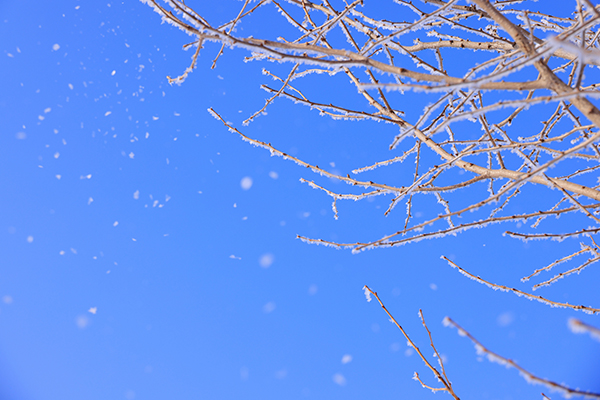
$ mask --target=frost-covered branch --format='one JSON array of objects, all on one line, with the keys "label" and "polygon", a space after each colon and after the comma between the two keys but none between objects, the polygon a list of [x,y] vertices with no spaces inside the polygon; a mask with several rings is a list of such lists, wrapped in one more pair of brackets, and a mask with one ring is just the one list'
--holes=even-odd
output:
[{"label": "frost-covered branch", "polygon": [[545,386],[552,390],[558,391],[566,397],[569,397],[574,395],[587,397],[588,398],[600,398],[600,394],[592,392],[571,388],[565,385],[547,379],[541,378],[535,375],[522,367],[514,361],[508,358],[502,356],[490,350],[484,346],[467,331],[450,318],[445,316],[443,323],[446,326],[456,328],[460,336],[464,336],[470,339],[475,346],[478,355],[483,355],[487,357],[489,361],[497,363],[504,366],[514,368],[518,370],[521,376],[528,382],[532,384],[540,384]]},{"label": "frost-covered branch", "polygon": [[433,343],[431,333],[427,327],[423,315],[422,310],[419,310],[419,316],[428,334],[430,340],[430,344],[434,351],[438,360],[439,360],[442,373],[439,372],[427,359],[402,327],[387,309],[378,295],[377,292],[372,291],[366,284],[363,288],[368,301],[371,302],[371,295],[375,297],[389,318],[400,330],[406,339],[410,347],[414,349],[428,368],[429,368],[437,379],[444,386],[441,388],[434,388],[423,383],[417,373],[415,372],[414,378],[420,382],[422,386],[431,390],[434,392],[439,391],[447,391],[454,399],[459,400],[459,397],[456,395],[448,378],[440,356]]},{"label": "frost-covered branch", "polygon": [[544,304],[550,305],[552,307],[569,308],[575,310],[579,310],[589,314],[595,314],[600,313],[600,309],[582,305],[576,305],[549,300],[541,296],[538,296],[527,293],[515,288],[511,288],[506,286],[493,283],[485,280],[468,272],[444,256],[441,257],[449,263],[449,265],[459,270],[459,272],[467,277],[485,285],[495,290],[498,290],[506,292],[512,292],[518,296],[522,296],[530,300],[536,300]]},{"label": "frost-covered branch", "polygon": [[[180,84],[194,71],[202,55],[216,43],[212,67],[226,50],[236,48],[249,52],[244,61],[268,63],[273,67],[263,70],[264,77],[277,81],[277,87],[260,85],[267,94],[264,105],[245,117],[244,127],[267,112],[277,99],[289,100],[325,117],[364,124],[382,123],[397,130],[389,135],[389,148],[370,153],[368,160],[341,173],[330,172],[300,155],[295,157],[278,149],[278,143],[269,143],[242,132],[210,107],[209,112],[243,140],[266,150],[316,174],[315,180],[306,176],[300,181],[332,198],[333,217],[338,219],[338,200],[384,199],[380,195],[390,194],[381,217],[404,212],[390,232],[378,234],[376,239],[355,237],[338,242],[298,235],[305,242],[358,251],[383,247],[394,247],[429,239],[438,239],[495,224],[516,224],[505,234],[522,240],[549,239],[560,241],[584,235],[592,242],[570,251],[545,267],[537,267],[523,282],[589,253],[591,257],[533,286],[533,290],[580,272],[600,260],[594,236],[600,232],[600,113],[597,104],[600,97],[600,7],[587,0],[574,1],[573,10],[552,6],[551,2],[470,0],[439,0],[372,2],[352,1],[271,0],[245,1],[227,21],[210,21],[204,15],[207,1],[193,7],[180,0],[140,0],[153,8],[164,21],[193,38],[183,49],[195,47],[190,66],[177,78],[168,78],[169,82]],[[490,287],[550,305],[597,314],[600,309],[557,302],[475,276],[446,259],[464,275]],[[430,390],[453,393],[442,363],[440,373],[421,355],[443,387],[428,386],[415,372],[415,379]],[[270,20],[254,20],[259,8],[274,7]],[[434,205],[425,215],[415,212],[428,195]],[[366,295],[374,295],[419,354],[419,350],[385,308],[376,293],[365,287]],[[338,85],[348,84],[357,97],[339,96]],[[342,192],[321,176],[349,184]],[[235,30],[242,24],[254,34],[246,37]],[[292,29],[275,33],[280,19]],[[558,228],[549,220],[564,216]],[[537,379],[514,364],[527,378]],[[312,145],[313,137],[309,134],[303,136]],[[384,131],[375,127],[364,132]],[[570,324],[579,330],[584,325]]]}]

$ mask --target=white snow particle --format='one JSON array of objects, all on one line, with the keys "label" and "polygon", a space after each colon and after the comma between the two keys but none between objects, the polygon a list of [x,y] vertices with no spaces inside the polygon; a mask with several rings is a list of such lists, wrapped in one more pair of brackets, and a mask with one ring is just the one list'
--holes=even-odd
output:
[{"label": "white snow particle", "polygon": [[276,306],[274,302],[267,302],[263,307],[263,312],[266,313],[270,313],[275,310]]},{"label": "white snow particle", "polygon": [[335,383],[341,386],[347,385],[346,384],[346,379],[342,374],[338,373],[335,373],[332,378]]},{"label": "white snow particle", "polygon": [[275,373],[275,377],[278,379],[284,379],[287,375],[287,370],[283,369],[284,370],[280,370]]},{"label": "white snow particle", "polygon": [[274,261],[274,257],[272,254],[268,253],[266,253],[261,256],[259,260],[259,263],[262,268],[269,268],[272,264]]},{"label": "white snow particle", "polygon": [[251,177],[245,176],[247,177],[242,178],[240,182],[240,185],[243,190],[248,190],[252,187],[253,183],[253,181]]},{"label": "white snow particle", "polygon": [[53,50],[56,51],[60,49],[60,45],[58,44],[54,44],[52,47]]},{"label": "white snow particle", "polygon": [[498,326],[503,327],[509,326],[515,320],[515,316],[513,312],[508,311],[500,314],[497,318],[497,322]]},{"label": "white snow particle", "polygon": [[89,322],[90,322],[88,317],[84,315],[82,315],[77,317],[75,322],[77,326],[81,329],[85,329],[89,324]]}]

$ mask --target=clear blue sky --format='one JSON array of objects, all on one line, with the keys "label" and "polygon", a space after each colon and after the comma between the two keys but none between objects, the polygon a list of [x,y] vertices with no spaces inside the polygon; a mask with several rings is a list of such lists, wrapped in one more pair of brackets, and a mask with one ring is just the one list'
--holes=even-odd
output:
[{"label": "clear blue sky", "polygon": [[[415,370],[429,385],[437,383],[375,302],[367,303],[361,289],[365,284],[374,289],[432,362],[428,339],[416,313],[422,309],[456,392],[464,399],[514,399],[560,397],[544,388],[526,384],[516,371],[480,359],[469,341],[440,324],[445,315],[452,317],[491,349],[518,362],[535,374],[573,386],[600,391],[600,343],[568,331],[567,318],[573,315],[599,327],[598,317],[550,307],[487,288],[462,276],[439,257],[444,254],[470,270],[500,284],[531,290],[518,279],[579,247],[579,241],[527,243],[501,236],[508,226],[472,231],[455,237],[357,254],[301,243],[296,235],[348,242],[375,239],[403,225],[404,209],[384,218],[389,196],[361,202],[339,202],[340,218],[334,221],[330,198],[298,181],[301,176],[340,191],[347,188],[244,142],[205,111],[211,106],[246,134],[325,168],[344,174],[384,158],[396,129],[382,124],[333,121],[309,109],[281,99],[247,128],[240,123],[265,103],[260,84],[275,84],[260,72],[263,67],[284,74],[290,66],[243,61],[244,50],[226,51],[213,71],[209,68],[219,46],[207,45],[194,72],[182,86],[170,86],[165,77],[179,75],[189,64],[192,53],[180,49],[190,38],[166,24],[150,8],[137,1],[0,1],[0,262],[0,398],[9,400],[202,399],[427,399],[436,396],[411,379]],[[562,281],[539,293],[559,301],[600,306],[598,271],[592,268]],[[365,107],[346,77],[313,77],[303,88],[328,103],[341,99]],[[285,30],[286,21],[269,6],[242,25],[238,33],[245,36],[267,23]],[[216,25],[236,16],[240,1],[213,1],[204,15]],[[426,200],[413,210],[432,217],[440,211]],[[423,106],[406,103],[406,113]]]}]

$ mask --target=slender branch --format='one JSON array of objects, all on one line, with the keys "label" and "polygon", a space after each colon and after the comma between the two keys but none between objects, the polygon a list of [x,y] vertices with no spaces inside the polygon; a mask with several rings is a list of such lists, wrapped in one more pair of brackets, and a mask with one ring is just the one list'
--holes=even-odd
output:
[{"label": "slender branch", "polygon": [[478,354],[487,356],[489,361],[498,363],[498,364],[517,369],[524,378],[527,381],[534,384],[541,384],[549,388],[560,392],[567,397],[574,395],[584,396],[591,398],[600,398],[600,394],[571,388],[567,386],[547,379],[541,378],[535,375],[522,367],[512,360],[502,356],[488,349],[476,339],[467,331],[450,318],[446,316],[443,321],[445,326],[456,328],[460,336],[465,336],[471,340],[475,346],[477,353]]},{"label": "slender branch", "polygon": [[595,314],[600,313],[600,309],[582,305],[574,305],[567,303],[563,303],[549,300],[540,296],[536,296],[522,291],[518,289],[492,283],[470,273],[457,265],[446,257],[442,256],[441,258],[445,259],[451,266],[459,270],[464,275],[480,283],[484,284],[493,289],[508,292],[512,292],[519,296],[522,296],[530,300],[536,300],[552,307],[556,307],[569,308],[575,310],[579,310],[589,314]]},{"label": "slender branch", "polygon": [[577,334],[582,333],[588,333],[593,338],[598,341],[600,341],[600,329],[591,325],[587,324],[582,321],[575,318],[570,318],[568,321],[568,325],[572,332]]},{"label": "slender branch", "polygon": [[[440,390],[447,391],[454,399],[459,400],[459,397],[455,394],[451,385],[445,376],[445,370],[443,375],[432,365],[429,362],[399,323],[387,309],[378,295],[377,292],[372,291],[366,284],[363,288],[367,297],[367,301],[371,301],[371,295],[373,295],[378,301],[380,305],[393,323],[398,327],[406,339],[409,345],[415,350],[422,360],[435,376],[439,382],[441,382],[444,387],[440,389],[435,389],[426,385],[418,378],[418,374],[415,373],[415,376],[423,386],[435,391]],[[423,317],[422,322],[429,333],[429,331],[426,326]],[[422,318],[422,313],[420,310],[419,314]],[[437,351],[434,346],[435,353],[438,354]],[[431,344],[433,348],[433,343],[431,340]]]}]

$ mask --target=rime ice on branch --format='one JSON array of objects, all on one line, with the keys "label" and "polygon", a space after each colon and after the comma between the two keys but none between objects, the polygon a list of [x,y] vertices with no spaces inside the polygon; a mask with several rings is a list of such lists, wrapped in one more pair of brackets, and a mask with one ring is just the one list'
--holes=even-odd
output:
[{"label": "rime ice on branch", "polygon": [[[382,121],[398,126],[399,134],[391,140],[392,155],[350,172],[356,174],[405,162],[415,162],[415,173],[406,177],[402,186],[343,176],[329,176],[366,189],[362,194],[335,192],[307,179],[302,181],[332,197],[334,214],[338,217],[336,201],[348,199],[357,200],[381,194],[392,195],[386,215],[404,202],[407,213],[403,227],[376,240],[351,244],[333,243],[318,239],[302,238],[308,242],[351,248],[355,251],[400,245],[424,239],[436,238],[495,223],[535,221],[533,227],[540,229],[546,217],[581,212],[588,220],[585,226],[572,226],[570,231],[538,233],[524,226],[522,232],[510,232],[511,236],[527,238],[566,237],[584,229],[595,234],[600,228],[600,193],[595,177],[600,164],[599,138],[600,112],[589,99],[599,97],[598,85],[600,58],[598,22],[599,12],[584,0],[573,14],[558,15],[529,11],[529,2],[501,2],[494,6],[485,0],[464,3],[460,1],[428,1],[421,5],[401,0],[395,2],[397,20],[379,20],[369,16],[369,5],[355,1],[337,9],[330,3],[319,4],[306,0],[244,2],[236,17],[220,25],[207,21],[200,12],[177,0],[142,0],[160,14],[164,21],[179,28],[195,39],[183,47],[196,46],[191,65],[177,78],[169,79],[171,83],[182,83],[194,68],[205,42],[221,43],[213,68],[226,47],[247,49],[251,54],[246,60],[287,62],[291,64],[288,75],[281,77],[265,69],[263,73],[273,78],[279,87],[262,86],[270,94],[264,106],[246,119],[244,125],[261,115],[278,96],[310,107],[322,114],[337,119]],[[302,78],[314,73],[346,74],[365,102],[361,110],[330,102],[325,91],[318,99],[309,99],[300,88]],[[267,30],[261,38],[238,36],[233,29],[240,23],[251,24],[254,11],[265,6],[275,7],[281,16],[298,31],[297,36],[283,38]],[[546,201],[530,205],[531,211],[520,214],[506,213],[507,204],[523,198],[523,187],[532,183],[547,187]],[[406,115],[395,105],[399,100],[394,91],[402,91],[405,96],[420,96],[420,92],[439,93],[438,100],[426,106],[421,115]],[[416,193],[433,195],[440,206],[437,216],[428,220],[415,220],[410,211]],[[307,161],[292,158],[277,150],[277,144],[263,144],[234,130],[246,140],[322,174],[323,170]],[[541,124],[511,130],[532,111],[540,116]],[[471,65],[456,63],[462,51],[476,56]],[[468,206],[459,205],[457,200],[467,190],[473,201]],[[336,40],[329,32],[340,31],[346,40]],[[441,162],[431,164],[432,157],[424,157],[426,152],[435,154]],[[487,183],[485,192],[479,190],[483,182]]]},{"label": "rime ice on branch", "polygon": [[[247,49],[249,61],[290,65],[284,74],[262,70],[275,86],[262,85],[268,96],[263,106],[244,120],[245,126],[264,113],[277,98],[286,99],[334,119],[383,122],[397,127],[397,133],[390,137],[389,154],[374,155],[367,166],[360,165],[344,174],[334,174],[301,157],[294,157],[279,150],[277,145],[247,136],[211,108],[209,112],[240,138],[324,177],[340,180],[348,185],[345,192],[336,191],[308,178],[300,181],[332,198],[333,215],[338,218],[337,200],[363,200],[384,194],[391,197],[385,215],[405,208],[406,214],[398,228],[376,239],[343,243],[299,236],[303,241],[358,251],[382,247],[391,247],[452,235],[497,224],[514,224],[520,231],[507,230],[506,235],[524,240],[583,238],[578,249],[525,277],[523,282],[587,254],[590,258],[533,286],[534,290],[580,272],[600,260],[600,251],[594,239],[600,230],[600,195],[598,173],[600,166],[600,111],[595,104],[600,95],[600,11],[590,0],[576,0],[573,9],[557,15],[566,8],[552,6],[552,2],[535,2],[535,10],[548,6],[549,11],[531,11],[533,0],[514,1],[458,0],[389,1],[385,7],[397,7],[383,19],[374,18],[371,7],[383,7],[382,2],[339,2],[245,0],[239,12],[231,20],[219,25],[202,17],[202,1],[195,10],[180,0],[142,0],[157,12],[163,20],[194,38],[184,49],[195,47],[190,66],[168,82],[181,84],[194,69],[208,41],[221,45],[212,63],[213,69],[226,48]],[[310,97],[302,87],[311,74],[345,75],[363,103],[362,108],[332,101],[329,88],[312,88]],[[244,38],[233,29],[242,22],[252,24],[254,11],[266,6],[276,8],[278,15],[294,28],[295,36],[282,37],[263,23],[255,28],[266,30],[262,34]],[[465,275],[488,286],[557,307],[565,307],[595,314],[600,309],[552,301],[517,289],[486,281],[447,261]],[[411,213],[414,204],[424,195],[433,196],[439,208],[431,219],[420,219]],[[414,165],[414,172],[401,175],[390,173],[395,181],[374,181],[368,177],[374,169],[395,168],[400,164]],[[422,102],[428,96],[421,113],[406,115],[400,104]],[[445,375],[432,368],[442,387],[456,398]],[[593,329],[573,321],[571,329],[598,334]],[[540,382],[569,394],[596,395],[558,387]],[[559,232],[549,219],[564,216]],[[538,378],[513,365],[534,382]],[[366,297],[373,295],[381,302],[375,293],[365,286]],[[535,185],[536,196],[532,202],[529,192]],[[520,208],[519,214],[511,210],[515,202]],[[492,353],[479,346],[489,357]]]},{"label": "rime ice on branch", "polygon": [[[301,181],[331,197],[334,216],[338,218],[337,200],[356,200],[384,194],[392,196],[385,216],[402,203],[407,211],[403,226],[375,241],[340,243],[299,236],[303,241],[359,251],[372,248],[397,246],[425,239],[439,238],[498,223],[517,223],[522,232],[506,231],[510,236],[525,239],[562,239],[585,234],[590,242],[581,244],[583,249],[535,272],[532,276],[587,251],[594,257],[533,287],[537,288],[584,269],[600,259],[593,237],[600,229],[600,193],[596,179],[600,158],[600,111],[590,99],[599,98],[600,34],[600,12],[587,0],[579,1],[574,14],[558,15],[528,10],[530,1],[490,3],[486,0],[473,0],[473,4],[456,1],[426,1],[421,5],[401,0],[396,1],[398,20],[379,20],[369,16],[369,6],[357,0],[338,9],[328,2],[319,4],[306,0],[244,2],[236,18],[217,26],[180,0],[143,0],[167,21],[195,39],[183,47],[196,46],[191,65],[170,83],[182,83],[194,68],[205,42],[221,43],[213,67],[226,47],[239,47],[251,52],[247,60],[291,63],[291,68],[284,78],[264,69],[263,73],[276,81],[278,88],[262,85],[269,95],[263,107],[245,119],[244,125],[251,123],[279,97],[307,106],[334,119],[383,121],[398,126],[399,133],[391,140],[392,155],[351,171],[362,179],[332,173],[277,149],[277,145],[247,137],[210,108],[210,112],[241,138],[322,175],[362,188],[363,192],[340,193],[305,178]],[[361,110],[328,101],[326,90],[318,99],[308,99],[299,86],[303,78],[312,73],[346,74],[365,103]],[[294,37],[281,37],[267,30],[261,38],[238,36],[233,30],[242,20],[251,25],[253,13],[260,7],[271,6],[299,33]],[[402,186],[362,178],[372,170],[414,161],[415,173],[404,177]],[[414,218],[411,212],[414,194],[433,195],[440,207],[437,216],[424,221]],[[422,91],[439,96],[418,115],[406,115],[394,104],[410,95],[418,99]],[[547,218],[577,213],[585,218],[570,218],[561,232],[540,232]],[[548,192],[533,202],[523,198],[524,188],[533,184]],[[452,62],[464,51],[475,56],[470,64]],[[530,211],[512,215],[507,204],[520,201],[520,207]],[[538,124],[521,125],[531,112],[542,121]],[[342,42],[329,34],[335,30],[342,32]],[[393,93],[403,91],[401,100]],[[464,206],[465,196],[473,200]]]}]

